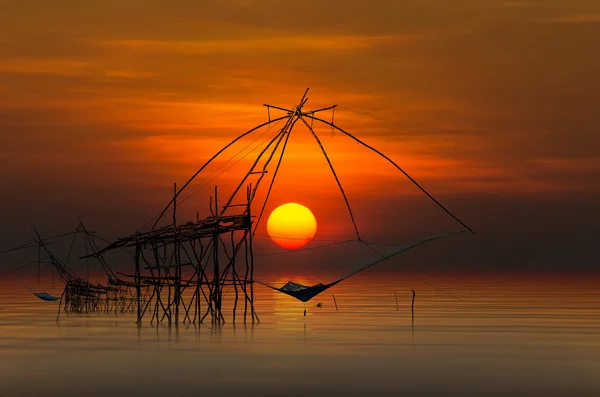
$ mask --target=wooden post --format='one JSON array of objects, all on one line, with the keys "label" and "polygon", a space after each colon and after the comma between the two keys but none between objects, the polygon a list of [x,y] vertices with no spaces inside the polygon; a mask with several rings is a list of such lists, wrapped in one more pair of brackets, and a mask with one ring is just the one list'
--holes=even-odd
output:
[{"label": "wooden post", "polygon": [[179,316],[180,292],[180,274],[181,274],[179,242],[176,235],[176,230],[177,224],[176,220],[177,196],[177,192],[176,181],[174,184],[173,212],[173,226],[175,238],[174,253],[175,269],[174,292],[175,314],[175,325],[178,326]]},{"label": "wooden post", "polygon": [[174,189],[173,208],[173,223],[174,229],[176,226],[176,212],[177,202],[176,197],[177,199],[177,193],[176,182],[174,182]]},{"label": "wooden post", "polygon": [[414,290],[411,289],[412,293],[412,303],[411,307],[412,317],[412,329],[414,333],[414,306],[415,298],[416,294]]},{"label": "wooden post", "polygon": [[41,243],[38,247],[38,269],[37,276],[38,284],[40,283],[40,279],[41,255]]},{"label": "wooden post", "polygon": [[234,230],[232,230],[231,233],[232,256],[231,262],[232,264],[232,279],[235,295],[233,309],[233,323],[235,323],[236,313],[239,295],[238,288],[236,281],[237,272],[236,269],[235,262],[237,254],[234,238]]},{"label": "wooden post", "polygon": [[[253,241],[253,235],[251,225],[249,227],[249,241],[250,271],[250,280],[249,278],[250,286],[250,301],[252,320],[253,324],[256,318],[257,323],[261,323],[260,322],[254,308],[254,291],[253,287],[254,283],[254,264]],[[251,202],[252,198],[251,196],[252,188],[252,184],[249,184],[248,189],[248,193],[247,197],[248,201],[248,218],[251,224]]]},{"label": "wooden post", "polygon": [[162,301],[161,294],[163,286],[163,282],[161,276],[161,272],[158,247],[154,245],[152,247],[154,255],[155,263],[157,270],[157,276],[155,280],[155,287],[157,291],[156,293],[155,310],[156,321],[158,326],[161,320],[159,317],[159,312],[160,308],[164,307]]},{"label": "wooden post", "polygon": [[137,324],[140,325],[141,323],[141,289],[140,266],[139,260],[140,252],[140,246],[136,244],[135,257],[135,284],[136,288],[137,308]]},{"label": "wooden post", "polygon": [[[213,322],[217,321],[221,324],[221,292],[220,279],[219,252],[219,231],[218,229],[219,225],[217,224],[212,237],[213,249],[213,295],[212,299],[214,303],[215,309],[215,314],[216,318],[213,316]],[[218,191],[217,186],[215,186],[214,195],[214,208],[215,216],[219,215],[218,214]]]},{"label": "wooden post", "polygon": [[[252,234],[251,225],[250,228],[245,231],[244,236],[245,261],[245,265],[244,282],[243,281],[245,298],[244,301],[244,324],[246,324],[247,311],[248,307],[248,284],[249,262],[248,236],[248,233]],[[248,210],[249,212],[249,207]]]},{"label": "wooden post", "polygon": [[[196,323],[196,319],[197,317],[199,322],[200,316],[201,315],[200,310],[201,310],[200,303],[200,294],[201,284],[200,273],[202,264],[201,259],[203,255],[203,247],[200,239],[198,239],[200,246],[201,246],[200,257],[197,262],[196,277],[196,312],[194,318],[194,323]],[[195,254],[195,249],[193,246],[192,248]]]},{"label": "wooden post", "polygon": [[86,234],[84,241],[85,246],[86,264],[86,278],[89,283],[90,278],[89,267],[89,258],[87,257],[88,253],[88,243],[87,236]]},{"label": "wooden post", "polygon": [[336,300],[335,295],[332,295],[336,309],[336,311],[340,311],[338,309],[338,306]]}]

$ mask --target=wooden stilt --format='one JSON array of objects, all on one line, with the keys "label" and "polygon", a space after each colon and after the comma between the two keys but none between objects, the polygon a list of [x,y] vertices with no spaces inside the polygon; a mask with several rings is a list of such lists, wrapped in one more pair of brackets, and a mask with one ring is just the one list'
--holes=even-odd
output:
[{"label": "wooden stilt", "polygon": [[411,289],[412,293],[412,302],[411,306],[412,320],[412,329],[414,333],[414,308],[415,298],[416,294],[415,291]]},{"label": "wooden stilt", "polygon": [[140,246],[136,244],[135,253],[135,286],[136,290],[137,310],[137,319],[136,323],[141,325],[141,284],[140,265],[139,261],[140,257]]}]

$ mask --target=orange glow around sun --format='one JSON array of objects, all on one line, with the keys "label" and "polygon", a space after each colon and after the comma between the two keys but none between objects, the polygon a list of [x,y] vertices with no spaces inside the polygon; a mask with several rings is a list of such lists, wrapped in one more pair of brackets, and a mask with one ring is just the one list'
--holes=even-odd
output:
[{"label": "orange glow around sun", "polygon": [[276,208],[270,215],[267,222],[267,231],[272,241],[281,247],[289,249],[295,249],[303,247],[313,239],[317,229],[317,223],[315,218],[311,211],[305,206],[295,203],[287,203]]}]

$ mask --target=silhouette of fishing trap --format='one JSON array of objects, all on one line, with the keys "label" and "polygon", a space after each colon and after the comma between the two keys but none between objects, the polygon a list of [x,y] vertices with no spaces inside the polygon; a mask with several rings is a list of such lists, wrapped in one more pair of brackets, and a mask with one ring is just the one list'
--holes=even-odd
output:
[{"label": "silhouette of fishing trap", "polygon": [[[161,212],[136,233],[115,241],[91,256],[98,257],[109,251],[121,248],[134,249],[134,274],[118,274],[123,279],[130,280],[135,286],[137,323],[141,324],[144,317],[149,317],[151,322],[202,322],[208,315],[214,323],[224,323],[223,300],[226,288],[234,289],[232,320],[236,321],[236,313],[243,307],[243,320],[259,321],[254,305],[254,259],[252,241],[261,220],[283,158],[292,130],[299,122],[305,126],[319,145],[344,199],[358,242],[369,245],[360,236],[348,199],[325,149],[313,128],[313,122],[322,123],[342,133],[387,160],[450,216],[471,232],[473,231],[446,209],[390,158],[334,124],[319,117],[319,113],[335,109],[337,105],[314,110],[305,111],[308,88],[298,104],[290,109],[265,104],[269,120],[240,135],[216,153],[179,189],[175,185],[173,197]],[[227,149],[243,138],[265,127],[269,128],[280,121],[284,125],[265,141],[265,146],[223,204],[219,205],[217,187],[210,199],[211,216],[181,224],[177,223],[176,208],[192,196],[179,199],[182,194],[200,173]],[[390,257],[413,247],[455,233],[450,233],[402,246],[392,255],[381,255],[380,259],[332,283],[306,286],[290,282],[280,289],[261,283],[305,302],[335,284]],[[256,216],[251,215],[257,192],[267,174],[271,175],[264,199]],[[169,211],[173,215],[168,225],[158,226]],[[271,110],[284,112],[283,116],[271,119]],[[145,300],[142,291],[145,287],[149,293]]]},{"label": "silhouette of fishing trap", "polygon": [[[93,284],[89,280],[89,263],[86,278],[76,276],[68,264],[70,260],[77,237],[83,236],[86,251],[92,250],[94,252],[98,250],[96,240],[101,239],[86,229],[81,221],[75,231],[54,236],[43,239],[38,232],[35,226],[31,226],[36,236],[32,242],[1,252],[2,254],[25,249],[38,248],[38,259],[12,270],[13,272],[34,264],[38,264],[38,285],[43,267],[50,268],[52,272],[52,282],[54,287],[55,272],[60,280],[65,284],[60,297],[54,296],[46,292],[37,292],[27,285],[19,281],[23,285],[38,298],[44,301],[59,301],[59,317],[61,311],[67,314],[85,315],[95,313],[132,313],[134,308],[133,285],[117,279],[115,274],[101,256],[97,257],[108,278],[108,285]],[[48,246],[53,239],[71,236],[70,248],[65,261],[61,260]]]},{"label": "silhouette of fishing trap", "polygon": [[[259,283],[304,302],[342,281],[403,251],[446,236],[472,230],[443,206],[389,157],[336,125],[333,118],[336,105],[314,110],[303,110],[307,100],[308,88],[298,104],[290,109],[266,104],[268,120],[237,137],[217,152],[180,188],[174,185],[173,197],[161,212],[135,233],[118,239],[100,249],[86,232],[93,252],[79,258],[97,258],[108,276],[108,286],[93,286],[87,280],[75,278],[57,258],[52,259],[65,284],[61,303],[66,313],[117,312],[135,312],[138,325],[146,318],[151,323],[202,323],[207,316],[216,324],[223,324],[225,320],[223,301],[229,291],[234,290],[228,299],[232,304],[232,321],[236,322],[236,316],[240,311],[244,321],[260,322],[254,304],[254,283]],[[304,125],[319,146],[344,200],[358,242],[367,246],[380,255],[378,259],[332,282],[306,286],[291,281],[278,288],[254,279],[255,256],[253,250],[253,238],[262,218],[284,156],[292,130],[299,123]],[[386,160],[405,176],[424,194],[465,229],[402,245],[394,253],[385,255],[361,238],[349,201],[326,150],[313,127],[315,123],[326,125]],[[194,194],[181,197],[195,179],[230,147],[251,134],[259,134],[255,141],[276,125],[284,124],[257,147],[265,145],[252,162],[251,166],[224,201],[219,202],[217,186],[209,200],[210,216],[183,223],[177,223],[177,208]],[[104,255],[115,250],[127,250],[133,258],[133,273],[113,272],[104,259]],[[257,191],[266,185],[264,200],[257,205]],[[245,148],[221,165],[229,168],[240,160],[232,162]],[[332,111],[331,123],[318,116],[321,112]],[[271,111],[284,112],[282,116],[271,119]]]}]

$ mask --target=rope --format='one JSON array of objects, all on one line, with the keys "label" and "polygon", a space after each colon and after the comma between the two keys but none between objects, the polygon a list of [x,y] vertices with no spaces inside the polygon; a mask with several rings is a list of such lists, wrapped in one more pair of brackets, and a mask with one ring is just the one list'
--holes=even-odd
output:
[{"label": "rope", "polygon": [[288,251],[271,253],[259,254],[255,255],[256,257],[269,256],[285,254],[289,254],[301,251],[306,251],[320,248],[338,245],[350,242],[355,241],[353,238],[352,240],[348,240],[335,242],[333,243],[310,247],[299,249],[292,251]]},{"label": "rope", "polygon": [[[199,182],[195,192],[192,193],[176,205],[178,207],[184,202],[192,196],[196,194],[201,186],[206,185],[221,175],[235,165],[245,158],[275,136],[277,132],[272,135],[264,140],[228,167],[223,170],[218,174],[211,178],[212,175],[225,165],[236,157],[252,144],[262,137],[276,125],[282,121],[280,120],[275,123],[270,125],[265,131],[233,156],[222,165],[206,177],[201,181]],[[210,178],[209,180],[206,179]]]},{"label": "rope", "polygon": [[402,173],[418,188],[428,197],[439,207],[464,227],[469,231],[474,234],[476,233],[468,226],[462,221],[453,214],[447,209],[437,200],[429,193],[415,180],[403,169],[387,156],[378,150],[362,141],[346,131],[332,123],[326,121],[320,118],[312,116],[308,114],[303,115],[312,119],[319,121],[332,127],[338,130],[358,143],[378,154],[389,162]]},{"label": "rope", "polygon": [[79,227],[73,235],[67,257],[66,258],[65,265],[68,269],[68,263],[72,252],[77,235],[79,231]]},{"label": "rope", "polygon": [[[250,151],[240,158],[234,163],[206,182],[205,185],[212,181],[218,177],[245,158],[250,154],[259,148],[263,145],[268,141],[274,138],[279,132],[278,130],[277,132],[268,137],[260,143]],[[186,200],[192,196],[197,193],[197,191],[192,194],[180,202],[182,203],[186,201]]]},{"label": "rope", "polygon": [[422,283],[427,285],[432,288],[443,293],[448,296],[463,302],[463,299],[462,299],[451,294],[437,287],[436,287],[429,283],[421,279],[417,278],[414,278],[417,280]]},{"label": "rope", "polygon": [[[189,195],[176,204],[178,208],[185,202],[196,194],[197,194],[200,188],[206,185],[218,177],[245,158],[260,147],[275,135],[275,134],[264,140],[239,159],[213,177],[212,176],[231,161],[268,132],[275,126],[281,122],[281,119],[272,124],[269,125],[262,134],[257,137],[243,148],[236,153],[214,171],[213,171],[203,179],[195,186],[195,190]],[[138,232],[143,230],[158,218],[159,218],[163,215],[171,213],[173,210],[172,208],[157,215],[150,220],[141,228],[136,231]]]},{"label": "rope", "polygon": [[[14,272],[15,272],[24,268],[30,265],[38,263],[38,262],[39,261],[35,260],[28,263],[22,265],[5,273],[1,274],[4,276],[10,276],[12,279],[26,288],[33,294],[35,295],[36,293],[35,291],[31,289],[28,285],[21,281],[16,278],[12,277]],[[50,264],[46,264],[46,266],[43,270],[47,269]]]},{"label": "rope", "polygon": [[161,213],[155,221],[152,227],[154,229],[162,217],[167,211],[171,205],[176,199],[179,194],[195,179],[198,174],[203,170],[215,159],[223,152],[232,145],[239,140],[251,133],[263,127],[275,122],[288,118],[287,115],[269,121],[261,124],[246,132],[242,134],[233,140],[221,149],[215,154],[205,163],[196,172],[179,190],[174,196],[167,204]]},{"label": "rope", "polygon": [[[427,285],[434,289],[439,291],[449,296],[462,302],[463,300],[437,287],[436,287],[429,283],[421,279],[417,278],[414,278],[417,280],[422,283]],[[382,257],[384,257],[384,255],[382,254],[374,248],[368,243],[367,242],[361,241],[362,243]]]},{"label": "rope", "polygon": [[[448,236],[465,232],[467,230],[460,230],[462,231],[448,233],[413,243],[405,244],[403,248],[391,254],[384,256],[377,260],[363,267],[358,269],[343,277],[335,281],[328,284],[324,284],[325,288],[322,292],[327,289],[371,267],[400,253],[408,250],[420,245]],[[257,281],[258,283],[279,291],[282,292],[280,288],[277,288],[260,281]],[[449,294],[447,295],[451,296],[456,299],[461,299]],[[439,290],[443,293],[445,291]]]},{"label": "rope", "polygon": [[[10,252],[17,250],[29,248],[37,247],[40,245],[36,242],[32,242],[30,243],[22,244],[22,245],[3,251],[0,252],[0,254],[2,254]],[[45,242],[49,240],[77,233],[78,232],[74,231],[53,236],[44,239],[41,241]]]},{"label": "rope", "polygon": [[307,127],[318,144],[327,162],[330,169],[341,192],[347,208],[357,237],[360,242],[361,239],[356,223],[353,213],[345,192],[326,151],[323,145],[318,137],[310,125],[306,121],[303,117],[299,117]]},{"label": "rope", "polygon": [[277,163],[276,167],[267,192],[266,197],[258,217],[256,223],[253,233],[256,233],[263,215],[265,209],[269,198],[278,172],[283,159],[284,154],[294,125],[295,125],[296,121],[294,121],[289,130],[286,134],[287,134],[282,150]]},{"label": "rope", "polygon": [[38,262],[38,260],[35,260],[17,267],[7,272],[3,273],[3,276],[7,276],[30,265],[39,263]]}]

